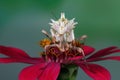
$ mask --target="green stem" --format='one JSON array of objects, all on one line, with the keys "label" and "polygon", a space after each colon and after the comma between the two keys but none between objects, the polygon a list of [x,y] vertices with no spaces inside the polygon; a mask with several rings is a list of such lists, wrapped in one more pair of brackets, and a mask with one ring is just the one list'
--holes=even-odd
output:
[{"label": "green stem", "polygon": [[67,64],[69,65],[62,65],[62,67],[59,75],[57,80],[76,80],[77,73],[78,71],[78,67],[77,66],[72,64]]}]

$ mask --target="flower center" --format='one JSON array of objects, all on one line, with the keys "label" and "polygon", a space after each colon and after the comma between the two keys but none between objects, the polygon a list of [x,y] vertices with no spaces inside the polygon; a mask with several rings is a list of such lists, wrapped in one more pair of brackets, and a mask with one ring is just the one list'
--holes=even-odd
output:
[{"label": "flower center", "polygon": [[[62,44],[63,48],[60,47],[60,43],[52,44],[54,43],[52,43],[48,45],[46,45],[45,50],[45,52],[41,54],[46,61],[50,61],[59,62],[69,61],[70,58],[73,58],[79,56],[83,56],[84,58],[84,53],[81,47],[83,45],[81,44],[77,41],[73,41],[75,42],[72,42],[65,44],[66,43]],[[42,40],[41,42],[43,42]]]}]

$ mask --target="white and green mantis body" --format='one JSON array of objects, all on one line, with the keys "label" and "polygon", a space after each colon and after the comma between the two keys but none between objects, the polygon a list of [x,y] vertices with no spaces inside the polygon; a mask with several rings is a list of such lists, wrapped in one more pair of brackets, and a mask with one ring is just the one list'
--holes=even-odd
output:
[{"label": "white and green mantis body", "polygon": [[72,29],[74,29],[76,24],[78,23],[76,22],[74,22],[74,18],[71,20],[66,19],[64,13],[61,13],[61,18],[57,21],[56,21],[52,19],[51,18],[52,23],[50,23],[51,27],[50,31],[53,38],[54,36],[56,40],[56,41],[60,42],[64,42],[62,41],[67,42],[73,42],[71,41],[75,40],[74,34],[74,30]]}]

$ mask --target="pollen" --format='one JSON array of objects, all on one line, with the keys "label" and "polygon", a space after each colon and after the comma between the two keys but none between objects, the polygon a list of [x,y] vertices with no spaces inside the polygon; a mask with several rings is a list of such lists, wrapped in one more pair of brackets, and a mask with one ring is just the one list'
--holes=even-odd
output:
[{"label": "pollen", "polygon": [[44,38],[46,39],[41,40],[39,44],[40,44],[41,47],[45,47],[46,45],[50,45],[51,44],[51,40]]}]

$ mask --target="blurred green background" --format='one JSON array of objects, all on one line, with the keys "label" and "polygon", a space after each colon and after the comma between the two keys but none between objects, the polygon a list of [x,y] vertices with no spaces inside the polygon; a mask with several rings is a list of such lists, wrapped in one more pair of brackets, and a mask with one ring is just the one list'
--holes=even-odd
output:
[{"label": "blurred green background", "polygon": [[[80,24],[76,25],[75,32],[76,39],[85,34],[89,36],[86,42],[87,45],[90,45],[98,49],[99,49],[114,45],[120,47],[120,0],[0,0],[0,45],[4,45],[17,47],[22,49],[26,51],[30,55],[34,57],[39,56],[39,52],[42,51],[42,47],[41,49],[38,44],[39,40],[45,37],[41,32],[42,29],[49,31],[49,23],[51,18],[54,19],[59,18],[61,12],[65,12],[67,18],[69,19],[76,18],[76,21]],[[28,66],[29,65],[21,64],[11,64],[3,65],[1,63],[0,68],[0,80],[9,80],[9,79],[13,80],[17,80],[18,75],[20,71],[23,67]],[[113,61],[111,62],[102,62],[98,63],[101,64],[105,66],[105,67],[109,69],[112,75],[112,80],[116,80],[120,79],[120,71],[119,66],[120,68],[120,63]],[[78,75],[77,80],[91,80],[80,68],[79,73],[79,77]]]}]

